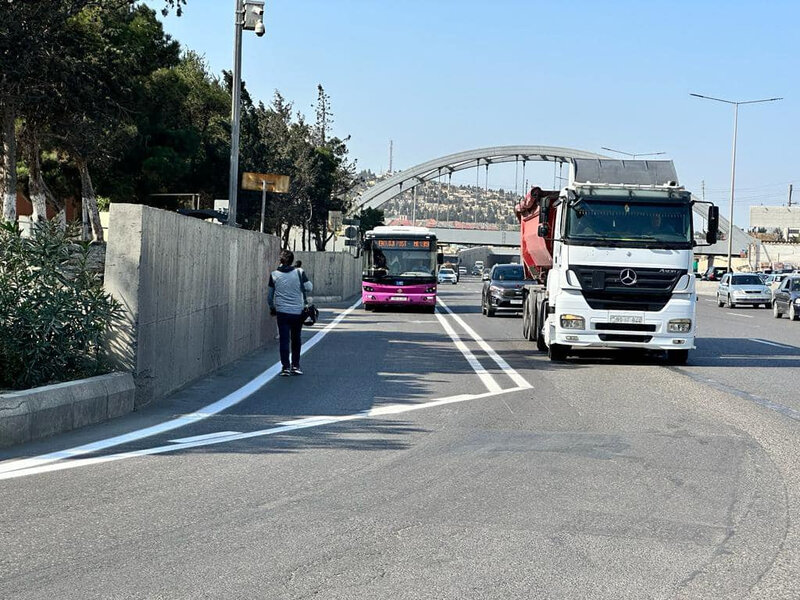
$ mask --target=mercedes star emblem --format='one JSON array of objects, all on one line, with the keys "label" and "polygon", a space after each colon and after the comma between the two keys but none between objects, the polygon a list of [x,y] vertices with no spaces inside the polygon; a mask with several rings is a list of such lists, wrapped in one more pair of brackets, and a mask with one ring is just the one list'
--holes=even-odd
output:
[{"label": "mercedes star emblem", "polygon": [[627,268],[620,271],[620,280],[623,285],[630,286],[634,285],[637,281],[637,274],[633,269]]}]

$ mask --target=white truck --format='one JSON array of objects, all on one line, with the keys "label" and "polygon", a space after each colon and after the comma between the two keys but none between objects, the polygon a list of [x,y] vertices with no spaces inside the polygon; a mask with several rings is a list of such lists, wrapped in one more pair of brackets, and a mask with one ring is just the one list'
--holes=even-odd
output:
[{"label": "white truck", "polygon": [[[696,298],[692,248],[699,244],[694,237],[693,208],[697,201],[678,182],[672,161],[630,161],[575,159],[570,166],[570,184],[559,192],[534,188],[514,209],[521,225],[521,256],[531,283],[524,287],[523,335],[555,361],[564,361],[573,348],[630,348],[665,351],[669,364],[684,364],[694,346],[696,327]],[[708,203],[706,244],[716,243],[718,227],[718,208]]]}]

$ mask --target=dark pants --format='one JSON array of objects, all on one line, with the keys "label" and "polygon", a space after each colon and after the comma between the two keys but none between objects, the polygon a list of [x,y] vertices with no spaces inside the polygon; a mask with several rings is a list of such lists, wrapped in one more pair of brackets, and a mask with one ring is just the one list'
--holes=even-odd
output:
[{"label": "dark pants", "polygon": [[301,334],[303,323],[303,319],[302,315],[296,315],[287,313],[277,312],[277,322],[279,334],[279,344],[281,361],[283,368],[288,369],[290,365],[289,357],[290,353],[290,341],[291,343],[291,366],[299,368],[300,364],[301,338]]}]

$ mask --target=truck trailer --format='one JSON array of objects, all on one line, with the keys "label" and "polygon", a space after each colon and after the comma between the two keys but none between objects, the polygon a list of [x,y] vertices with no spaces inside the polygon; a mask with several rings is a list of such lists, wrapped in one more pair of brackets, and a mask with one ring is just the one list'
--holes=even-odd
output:
[{"label": "truck trailer", "polygon": [[[554,361],[564,361],[572,350],[598,348],[631,348],[665,352],[669,364],[684,364],[695,345],[696,321],[695,277],[692,269],[693,247],[703,244],[695,239],[693,217],[694,205],[699,202],[679,184],[672,161],[634,161],[575,159],[570,166],[570,185],[557,192],[534,187],[514,209],[521,226],[521,258],[530,282],[523,287],[523,337],[532,341]],[[706,244],[716,243],[718,227],[718,208],[707,201],[708,206]]]}]

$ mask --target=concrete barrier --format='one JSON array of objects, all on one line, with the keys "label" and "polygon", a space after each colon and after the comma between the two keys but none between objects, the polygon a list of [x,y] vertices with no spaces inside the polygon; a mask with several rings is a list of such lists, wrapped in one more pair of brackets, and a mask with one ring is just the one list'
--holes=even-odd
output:
[{"label": "concrete barrier", "polygon": [[95,377],[26,390],[0,394],[0,447],[5,447],[38,439],[87,425],[104,421],[131,412],[134,407],[135,383],[130,373],[112,373]]},{"label": "concrete barrier", "polygon": [[136,387],[136,408],[164,397],[176,389],[274,341],[276,326],[268,311],[267,288],[270,267],[278,262],[279,240],[274,236],[222,226],[170,212],[132,204],[112,204],[110,211],[110,232],[106,255],[105,288],[124,305],[127,322],[110,335],[109,348],[119,369],[132,371]]},{"label": "concrete barrier", "polygon": [[312,295],[315,303],[338,302],[349,299],[360,293],[361,287],[362,262],[360,258],[355,258],[348,252],[295,252],[295,259],[303,262],[302,266],[313,283],[314,289]]}]

